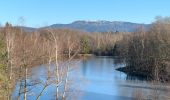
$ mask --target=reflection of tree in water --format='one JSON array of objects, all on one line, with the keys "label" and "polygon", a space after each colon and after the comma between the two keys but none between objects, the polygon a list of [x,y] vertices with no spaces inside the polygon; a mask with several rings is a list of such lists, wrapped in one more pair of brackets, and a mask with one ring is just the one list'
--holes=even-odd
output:
[{"label": "reflection of tree in water", "polygon": [[87,59],[86,58],[82,60],[82,72],[84,76],[86,76],[87,70]]},{"label": "reflection of tree in water", "polygon": [[125,63],[125,60],[118,57],[114,57],[113,63],[114,65],[114,67],[124,67]]},{"label": "reflection of tree in water", "polygon": [[127,74],[126,79],[126,80],[135,81],[141,81],[139,82],[144,81],[148,81],[150,79],[146,76],[142,76],[138,75]]}]

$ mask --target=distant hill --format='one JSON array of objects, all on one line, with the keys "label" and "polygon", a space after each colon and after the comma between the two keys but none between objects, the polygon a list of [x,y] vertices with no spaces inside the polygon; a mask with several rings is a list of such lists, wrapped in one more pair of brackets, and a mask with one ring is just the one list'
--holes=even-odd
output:
[{"label": "distant hill", "polygon": [[54,24],[47,27],[54,28],[62,28],[73,29],[89,32],[109,32],[107,31],[116,32],[116,31],[123,32],[133,32],[138,30],[136,29],[140,29],[138,28],[143,27],[143,29],[148,30],[150,28],[151,24],[141,24],[128,22],[112,21],[114,22],[106,21],[75,21],[75,22],[68,24]]},{"label": "distant hill", "polygon": [[[13,26],[16,28],[20,28],[27,32],[32,32],[40,28],[35,28],[24,26]],[[4,27],[0,26],[0,30],[1,29]]]},{"label": "distant hill", "polygon": [[20,28],[22,28],[24,30],[28,32],[31,32],[37,30],[39,28],[34,28],[30,27],[20,26]]},{"label": "distant hill", "polygon": [[78,30],[88,32],[117,32],[115,31],[122,32],[132,32],[136,31],[140,28],[142,27],[144,30],[148,30],[151,26],[151,24],[145,24],[133,23],[129,22],[113,21],[114,22],[108,21],[75,21],[75,22],[68,24],[54,24],[49,26],[38,28],[24,27],[24,26],[20,28],[22,28],[26,31],[34,31],[38,29],[49,28],[54,28],[59,29],[57,28],[69,29]]}]

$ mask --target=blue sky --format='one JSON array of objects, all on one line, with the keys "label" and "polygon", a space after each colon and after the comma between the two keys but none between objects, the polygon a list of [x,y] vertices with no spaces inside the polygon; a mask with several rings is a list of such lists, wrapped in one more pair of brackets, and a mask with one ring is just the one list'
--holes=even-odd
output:
[{"label": "blue sky", "polygon": [[119,21],[124,21],[140,23],[149,23],[153,22],[155,17],[158,16],[170,16],[170,0],[1,0],[0,5],[0,22],[2,25],[6,22],[8,21],[12,23],[13,24],[19,24],[18,20],[21,16],[22,17],[26,20],[24,22],[26,26],[38,27],[57,23],[68,23],[72,22],[76,20],[98,20]]}]

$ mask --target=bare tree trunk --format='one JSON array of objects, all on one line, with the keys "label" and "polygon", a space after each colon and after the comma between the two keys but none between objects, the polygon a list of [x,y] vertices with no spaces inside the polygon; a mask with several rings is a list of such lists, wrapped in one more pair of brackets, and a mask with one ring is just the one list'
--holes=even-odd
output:
[{"label": "bare tree trunk", "polygon": [[24,100],[27,100],[27,67],[25,65],[25,74],[24,87]]},{"label": "bare tree trunk", "polygon": [[6,71],[7,77],[8,77],[7,81],[7,85],[5,86],[7,86],[7,90],[8,100],[12,99],[11,98],[10,95],[11,97],[10,91],[10,87],[12,86],[10,86],[12,82],[11,82],[13,70],[11,69],[13,69],[12,66],[12,52],[13,46],[14,36],[14,32],[13,34],[9,32],[11,32],[11,25],[7,25],[6,28],[6,46],[7,56]]},{"label": "bare tree trunk", "polygon": [[68,76],[69,72],[70,66],[70,60],[71,54],[70,56],[71,53],[70,40],[68,40],[69,51],[68,54],[69,54],[68,61],[69,59],[66,71],[66,77],[64,85],[64,91],[62,96],[62,100],[63,100],[67,99],[65,97],[67,89],[68,79],[69,74]]},{"label": "bare tree trunk", "polygon": [[36,100],[39,100],[40,97],[46,88],[47,88],[48,84],[46,83],[43,88],[39,94],[36,98]]},{"label": "bare tree trunk", "polygon": [[20,100],[21,93],[22,87],[22,81],[21,77],[22,73],[22,65],[19,70],[20,70],[19,73],[19,78],[20,82],[19,86],[19,90],[17,98],[17,100]]},{"label": "bare tree trunk", "polygon": [[10,69],[10,76],[9,78],[11,81],[12,77],[13,69],[12,65],[12,61],[11,60]]},{"label": "bare tree trunk", "polygon": [[56,72],[55,70],[56,76],[56,100],[59,100],[59,89],[60,79],[59,70],[58,57],[58,45],[57,41],[58,43],[56,35],[52,32],[53,31],[48,30],[52,35],[53,38],[55,43],[55,58]]},{"label": "bare tree trunk", "polygon": [[[55,57],[56,62],[55,60],[56,66],[56,78],[57,76],[56,85],[57,83],[56,92],[56,100],[59,100],[59,72],[58,59],[58,47],[56,43],[55,46],[56,44],[55,50],[56,48],[55,54],[56,52]],[[58,41],[54,42],[57,43],[57,42]]]},{"label": "bare tree trunk", "polygon": [[10,83],[9,81],[10,79],[9,66],[10,65],[9,62],[10,58],[9,53],[10,48],[9,50],[9,41],[7,37],[7,60],[6,73],[9,75],[7,75],[9,79],[8,78],[6,82],[7,84],[7,88],[6,86],[7,90],[7,100],[10,100],[10,92],[9,94],[10,87],[9,89]]}]

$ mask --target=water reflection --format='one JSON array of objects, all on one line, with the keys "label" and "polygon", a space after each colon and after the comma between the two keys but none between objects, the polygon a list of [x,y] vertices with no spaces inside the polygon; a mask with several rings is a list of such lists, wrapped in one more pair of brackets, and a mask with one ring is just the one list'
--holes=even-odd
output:
[{"label": "water reflection", "polygon": [[[124,73],[114,70],[116,69],[114,68],[126,66],[125,65],[119,58],[105,57],[91,57],[87,59],[83,59],[79,61],[75,60],[72,65],[72,69],[69,74],[69,80],[73,80],[70,82],[72,82],[70,86],[69,85],[72,95],[72,97],[68,98],[68,100],[70,100],[73,96],[73,100],[75,100],[75,96],[77,97],[78,95],[81,96],[76,99],[80,100],[131,100],[133,95],[132,95],[136,90],[136,88],[147,90],[144,92],[148,92],[151,90],[150,85],[151,84],[146,81],[144,81],[142,77],[138,77],[124,74]],[[46,72],[47,68],[43,65],[32,69],[32,79],[36,77],[41,80],[45,80],[46,76]],[[46,90],[44,94],[42,95],[41,100],[52,100],[55,98],[53,98],[55,91],[55,85],[50,85]],[[42,85],[38,85],[32,90],[32,94],[40,91],[42,87]],[[34,100],[36,96],[29,96],[29,100]],[[15,92],[13,93],[17,93],[17,88]],[[74,93],[74,98],[73,95],[73,91]]]},{"label": "water reflection", "polygon": [[147,76],[143,76],[137,75],[127,74],[126,76],[126,80],[135,81],[143,82],[146,81],[150,81],[148,77]]},{"label": "water reflection", "polygon": [[87,66],[86,68],[87,64],[87,60],[85,58],[82,62],[82,72],[85,77],[87,72]]}]

